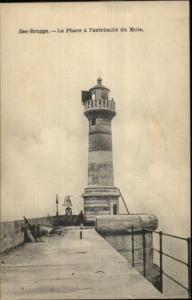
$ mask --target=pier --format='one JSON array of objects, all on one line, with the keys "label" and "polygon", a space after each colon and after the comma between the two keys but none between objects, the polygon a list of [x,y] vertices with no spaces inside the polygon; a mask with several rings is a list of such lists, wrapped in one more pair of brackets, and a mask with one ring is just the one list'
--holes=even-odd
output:
[{"label": "pier", "polygon": [[56,234],[51,236],[43,237],[42,242],[36,243],[29,243],[13,250],[9,253],[1,255],[1,295],[3,300],[30,299],[137,299],[141,298],[150,299],[155,299],[163,298],[161,293],[158,292],[152,284],[148,281],[136,270],[131,265],[126,259],[122,256],[104,239],[96,232],[94,228],[83,228],[82,233],[82,239],[80,239],[80,227],[64,227]]}]

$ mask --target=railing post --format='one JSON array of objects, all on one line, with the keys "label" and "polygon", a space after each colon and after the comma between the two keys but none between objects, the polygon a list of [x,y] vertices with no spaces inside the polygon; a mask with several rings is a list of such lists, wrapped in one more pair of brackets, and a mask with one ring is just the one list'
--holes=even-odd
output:
[{"label": "railing post", "polygon": [[188,291],[189,299],[191,299],[192,292],[191,281],[192,280],[191,275],[191,238],[189,238],[187,239],[188,251]]},{"label": "railing post", "polygon": [[146,265],[146,263],[145,259],[146,261],[145,248],[145,229],[144,227],[142,232],[143,244],[143,275],[145,278],[146,274],[146,267],[145,269]]},{"label": "railing post", "polygon": [[134,265],[134,227],[132,224],[131,229],[132,243],[132,265],[134,268],[135,263]]},{"label": "railing post", "polygon": [[159,247],[160,261],[159,260],[160,268],[160,292],[163,293],[163,251],[162,236],[163,234],[161,230],[159,233]]}]

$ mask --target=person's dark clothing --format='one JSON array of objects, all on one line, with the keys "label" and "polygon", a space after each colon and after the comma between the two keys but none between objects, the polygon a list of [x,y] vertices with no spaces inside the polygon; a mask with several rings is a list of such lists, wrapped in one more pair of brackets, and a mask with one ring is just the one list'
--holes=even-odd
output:
[{"label": "person's dark clothing", "polygon": [[82,211],[81,211],[78,217],[78,220],[80,224],[83,223],[84,219],[84,216]]}]

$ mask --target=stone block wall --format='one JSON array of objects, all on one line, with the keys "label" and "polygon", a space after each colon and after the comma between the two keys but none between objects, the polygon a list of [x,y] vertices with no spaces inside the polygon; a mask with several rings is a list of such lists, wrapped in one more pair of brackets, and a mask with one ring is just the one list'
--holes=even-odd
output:
[{"label": "stone block wall", "polygon": [[[24,243],[24,229],[23,231],[24,225],[24,220],[16,220],[18,221],[14,221],[2,222],[0,224],[0,253],[2,253],[10,249],[20,245]],[[37,223],[41,225],[52,226],[54,217],[49,217],[36,218],[28,219],[31,225]]]},{"label": "stone block wall", "polygon": [[[128,233],[126,234],[109,235],[109,234],[102,235],[109,244],[113,247],[132,264],[132,238],[131,234]],[[145,267],[146,277],[152,284],[158,288],[159,280],[159,271],[154,267],[153,262],[153,249],[152,251],[153,244],[152,233],[146,233],[145,236]],[[143,236],[141,232],[140,233],[134,234],[134,266],[143,276]]]},{"label": "stone block wall", "polygon": [[48,217],[33,218],[29,219],[30,224],[33,224],[38,223],[38,224],[52,227],[54,223],[55,216],[46,216]]},{"label": "stone block wall", "polygon": [[[24,243],[24,229],[23,231],[24,224],[24,220],[16,220],[18,221],[14,221],[2,222],[0,224],[0,253],[2,253],[10,249],[20,245]],[[31,225],[37,223],[41,225],[52,226],[53,222],[53,221],[55,217],[49,216],[48,217],[34,218],[28,219]]]},{"label": "stone block wall", "polygon": [[[0,253],[2,253],[10,249],[20,245],[24,243],[24,229],[23,231],[24,224],[24,220],[16,220],[18,221],[14,221],[2,222],[0,224]],[[56,225],[56,216],[46,216],[48,217],[30,218],[28,219],[30,224],[33,225],[36,223],[43,225],[52,227],[52,226]],[[79,225],[78,224],[78,215],[73,215],[72,218],[73,224]],[[64,215],[60,215],[58,220],[62,221],[61,225],[65,225],[62,222],[64,223]]]},{"label": "stone block wall", "polygon": [[[104,237],[106,240],[108,242],[119,252],[125,257],[127,258],[129,262],[132,262],[132,238],[131,234],[123,234],[119,235],[105,235]],[[134,257],[135,267],[139,267],[139,266],[143,267],[143,238],[142,233],[136,233],[138,234],[134,234]],[[145,235],[145,253],[146,263],[147,269],[153,261],[153,255],[151,247],[152,247],[152,233],[148,233],[146,234]]]},{"label": "stone block wall", "polygon": [[[132,233],[131,235],[132,226],[134,226],[134,232],[133,236],[134,242],[134,266],[143,276],[143,228],[148,229],[155,230],[158,224],[156,216],[144,214],[134,214],[132,215],[103,216],[98,216],[96,219],[96,231],[113,247],[132,264]],[[152,232],[145,232],[145,265],[146,277],[153,285],[158,286],[159,276],[159,271],[154,267],[153,262],[153,236]]]},{"label": "stone block wall", "polygon": [[5,251],[24,243],[24,233],[23,229],[24,223],[23,219],[18,221],[2,222],[0,225],[0,253],[2,253]]},{"label": "stone block wall", "polygon": [[120,215],[110,216],[97,216],[96,219],[96,230],[103,235],[110,235],[114,234],[117,235],[125,234],[129,233],[132,227],[133,226],[134,226],[134,230],[135,232],[140,231],[144,228],[155,230],[158,226],[158,222],[157,218],[153,215],[145,214],[136,214],[122,215],[118,214]]},{"label": "stone block wall", "polygon": [[[157,227],[157,219],[154,215],[136,214],[130,215],[104,216],[98,216],[96,219],[96,231],[102,235],[114,248],[124,256],[132,263],[132,236],[131,232],[133,227],[134,251],[134,257],[135,267],[143,266],[143,228],[147,229],[148,228],[154,231]],[[153,261],[153,251],[152,249],[153,245],[153,241],[152,232],[145,232],[145,252],[146,268],[149,268]]]}]

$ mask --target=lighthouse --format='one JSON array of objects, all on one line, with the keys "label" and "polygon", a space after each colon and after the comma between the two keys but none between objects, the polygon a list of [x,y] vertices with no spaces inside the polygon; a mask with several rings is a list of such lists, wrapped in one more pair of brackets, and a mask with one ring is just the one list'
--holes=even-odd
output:
[{"label": "lighthouse", "polygon": [[112,134],[111,123],[113,118],[116,114],[115,107],[115,103],[113,99],[109,97],[110,90],[102,84],[102,79],[99,77],[95,86],[86,91],[82,91],[82,103],[84,107],[84,116],[88,119],[89,133],[88,163],[88,182],[82,195],[84,202],[84,211],[85,219],[87,224],[92,224],[95,222],[96,216],[103,215],[117,215],[119,212],[119,190],[114,185],[113,164],[112,141]]}]

